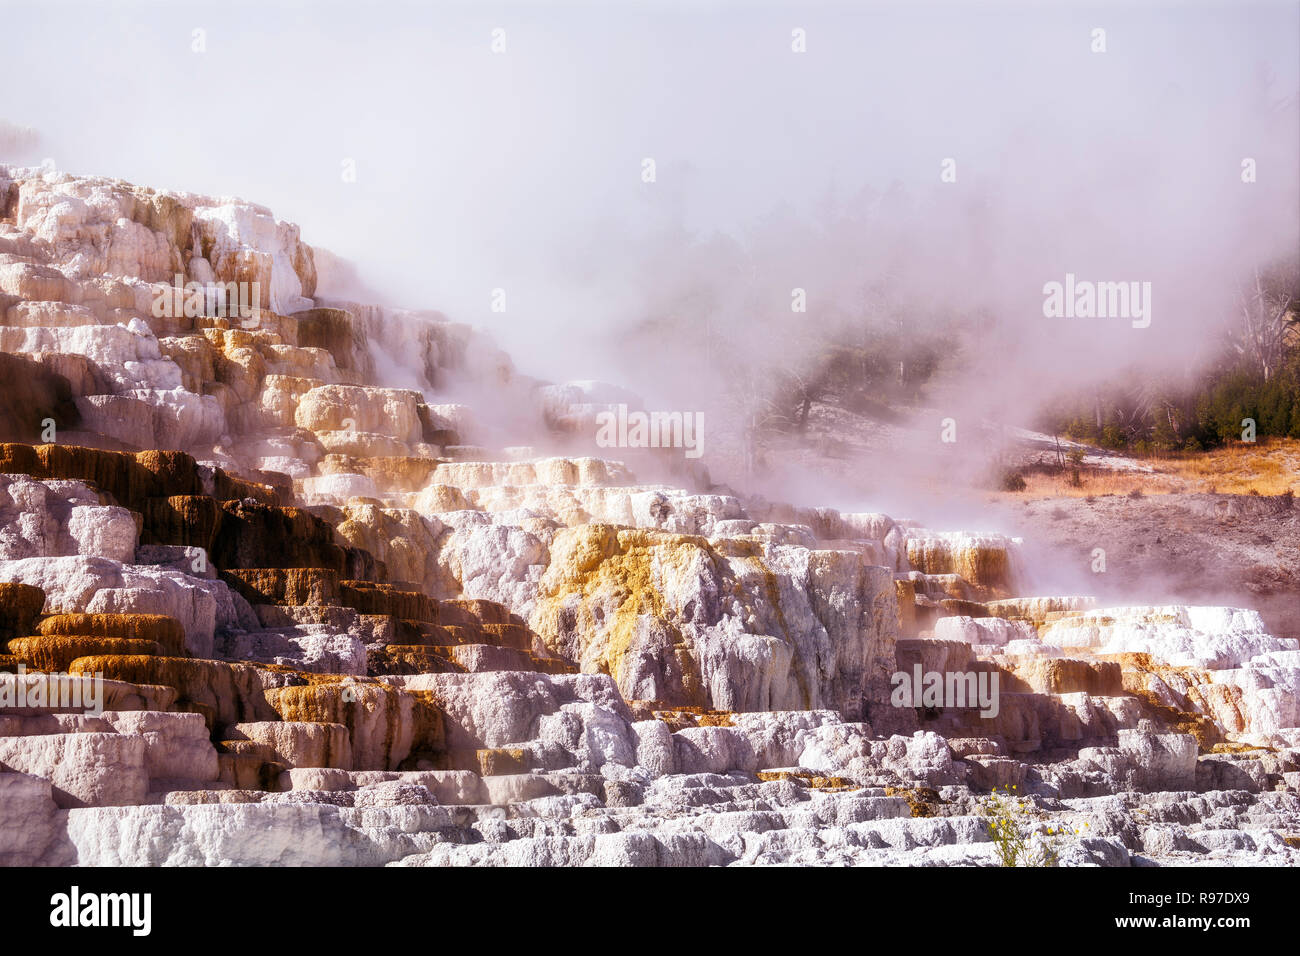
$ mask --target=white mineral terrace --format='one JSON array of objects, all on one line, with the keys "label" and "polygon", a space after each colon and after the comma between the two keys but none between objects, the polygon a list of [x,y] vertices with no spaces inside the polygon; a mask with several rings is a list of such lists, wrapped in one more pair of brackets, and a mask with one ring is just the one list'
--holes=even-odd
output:
[{"label": "white mineral terrace", "polygon": [[[636,399],[605,383],[537,384],[472,329],[433,314],[332,299],[330,264],[263,206],[0,165],[0,345],[19,441],[0,446],[0,747],[0,864],[525,864],[993,863],[981,802],[992,787],[1014,787],[1032,800],[1041,826],[1081,833],[1061,845],[1062,862],[1125,865],[1138,859],[1300,865],[1300,643],[1268,633],[1255,610],[1221,607],[1100,607],[1086,595],[1027,595],[1018,538],[755,501],[684,477],[680,485],[638,483],[635,466],[588,449],[570,456],[538,454],[558,427]],[[917,673],[997,675],[996,716],[950,702],[893,707],[894,676]],[[257,285],[257,307],[226,317],[155,308],[177,280]],[[495,403],[533,421],[533,444],[503,433],[492,411],[453,398],[450,381],[495,388]],[[54,673],[99,678],[100,707],[68,706],[33,689]],[[42,413],[62,387],[65,413],[48,436]]]}]

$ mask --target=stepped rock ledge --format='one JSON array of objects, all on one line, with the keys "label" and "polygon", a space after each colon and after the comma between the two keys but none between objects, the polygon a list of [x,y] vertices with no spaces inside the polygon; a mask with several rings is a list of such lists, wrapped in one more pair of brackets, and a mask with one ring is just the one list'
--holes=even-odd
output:
[{"label": "stepped rock ledge", "polygon": [[[636,472],[668,448],[615,460],[594,446],[546,455],[520,443],[520,421],[545,448],[635,396],[599,383],[546,384],[524,376],[485,336],[436,312],[393,309],[332,296],[340,264],[262,206],[32,168],[0,166],[0,768],[0,862],[10,865],[675,865],[800,863],[997,864],[983,809],[991,789],[1013,787],[1029,801],[1036,827],[1074,834],[1059,846],[1062,864],[1190,863],[1300,865],[1300,643],[1269,634],[1256,611],[1229,607],[1101,606],[1087,596],[1032,594],[1021,540],[975,530],[928,529],[906,519],[747,499],[684,461],[676,484],[642,483]],[[896,700],[899,674],[971,675],[971,686],[997,687],[996,708]],[[164,308],[178,282],[243,290],[242,308]],[[95,696],[72,704],[50,689],[55,676],[95,683]],[[466,382],[512,410],[511,422],[464,399]]]}]

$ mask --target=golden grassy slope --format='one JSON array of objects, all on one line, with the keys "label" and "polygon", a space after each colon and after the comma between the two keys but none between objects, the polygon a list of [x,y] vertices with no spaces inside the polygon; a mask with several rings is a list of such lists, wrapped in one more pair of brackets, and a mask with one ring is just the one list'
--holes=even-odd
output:
[{"label": "golden grassy slope", "polygon": [[1139,492],[1143,494],[1200,493],[1280,495],[1287,492],[1300,493],[1300,439],[1274,439],[1253,444],[1238,443],[1205,452],[1182,453],[1172,456],[1134,459],[1151,468],[1150,472],[1106,470],[1081,467],[1077,484],[1072,469],[1026,469],[1021,472],[1027,487],[1012,496],[1033,498],[1123,495]]}]

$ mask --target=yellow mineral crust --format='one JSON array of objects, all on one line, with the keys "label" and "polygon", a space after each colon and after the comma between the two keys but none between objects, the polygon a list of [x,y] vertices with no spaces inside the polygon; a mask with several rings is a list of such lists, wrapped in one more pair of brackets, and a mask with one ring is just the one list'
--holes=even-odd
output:
[{"label": "yellow mineral crust", "polygon": [[8,650],[15,658],[36,669],[47,671],[67,670],[73,660],[82,657],[135,655],[162,656],[162,649],[156,642],[143,640],[79,635],[55,635],[18,638],[8,641]]},{"label": "yellow mineral crust", "polygon": [[356,769],[394,770],[412,752],[440,751],[445,745],[444,718],[435,698],[427,692],[399,689],[365,679],[321,683],[266,689],[266,700],[283,721],[340,724],[347,729]]},{"label": "yellow mineral crust", "polygon": [[990,601],[985,604],[986,611],[992,616],[1010,619],[1022,619],[1037,624],[1043,624],[1057,617],[1066,616],[1072,612],[1090,609],[1096,605],[1096,599],[1091,597],[1019,597]]},{"label": "yellow mineral crust", "polygon": [[[860,695],[862,643],[881,628],[896,632],[896,612],[891,588],[884,592],[884,616],[866,615],[851,601],[849,618],[840,604],[811,595],[809,581],[857,590],[868,585],[860,553],[811,550],[798,559],[778,550],[768,554],[752,541],[729,558],[704,536],[594,524],[557,531],[551,546],[551,562],[542,578],[530,623],[550,652],[577,663],[583,671],[610,674],[625,696],[730,710],[807,709],[835,700],[851,706]],[[888,572],[882,569],[878,585],[887,585]],[[772,562],[783,558],[792,565],[780,568]]]},{"label": "yellow mineral crust", "polygon": [[[540,584],[538,603],[531,624],[551,652],[577,660],[583,671],[610,674],[627,695],[625,661],[635,641],[638,619],[651,617],[672,640],[672,650],[680,669],[679,686],[673,688],[672,699],[699,706],[707,705],[707,695],[690,642],[670,620],[662,592],[676,583],[698,576],[700,562],[717,560],[704,538],[596,524],[560,531],[552,547],[552,560]],[[597,620],[592,608],[614,605],[613,616]],[[568,627],[563,622],[569,615],[577,616]]]},{"label": "yellow mineral crust", "polygon": [[1123,653],[1111,655],[1098,655],[1099,659],[1118,663],[1121,667],[1124,690],[1140,699],[1160,719],[1197,736],[1203,750],[1207,750],[1226,733],[1242,733],[1251,729],[1248,709],[1245,705],[1241,688],[1231,684],[1215,681],[1213,671],[1202,668],[1170,665],[1143,653]]},{"label": "yellow mineral crust", "polygon": [[123,639],[157,643],[166,655],[185,656],[185,635],[180,622],[168,616],[155,614],[101,614],[71,613],[48,615],[35,626],[35,634],[46,636],[79,636]]},{"label": "yellow mineral crust", "polygon": [[976,536],[931,534],[923,537],[909,537],[906,542],[908,561],[913,568],[927,574],[957,574],[967,582],[996,596],[1008,595],[1014,585],[1011,560],[1006,539]]},{"label": "yellow mineral crust", "polygon": [[759,780],[765,782],[789,780],[811,789],[833,791],[850,791],[860,789],[852,780],[838,776],[823,776],[808,771],[794,770],[761,770],[756,773]]}]

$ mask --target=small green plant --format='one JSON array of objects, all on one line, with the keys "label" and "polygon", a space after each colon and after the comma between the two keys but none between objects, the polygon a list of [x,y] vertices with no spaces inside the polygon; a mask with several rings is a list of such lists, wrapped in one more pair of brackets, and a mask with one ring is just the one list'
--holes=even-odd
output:
[{"label": "small green plant", "polygon": [[1010,788],[995,788],[982,802],[981,811],[988,819],[986,826],[1001,866],[1054,867],[1059,864],[1061,844],[1064,839],[1080,833],[1077,829],[1071,831],[1059,826],[1042,827],[1028,798],[1011,793],[1018,788],[1013,784]]},{"label": "small green plant", "polygon": [[1003,491],[1010,492],[1020,492],[1026,490],[1027,484],[1023,476],[1013,470],[1008,470],[1002,474],[1000,485]]}]

